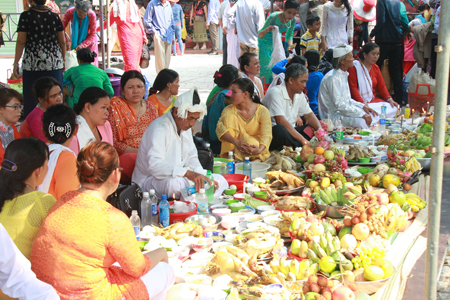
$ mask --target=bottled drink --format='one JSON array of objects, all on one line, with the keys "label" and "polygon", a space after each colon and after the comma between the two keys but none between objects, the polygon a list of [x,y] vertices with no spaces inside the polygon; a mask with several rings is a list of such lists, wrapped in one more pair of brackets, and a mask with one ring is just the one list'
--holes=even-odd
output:
[{"label": "bottled drink", "polygon": [[[198,193],[198,192],[195,187],[195,185],[193,185],[186,187],[181,190],[181,194],[183,195],[184,199],[185,199],[194,194]],[[204,189],[207,190],[211,187],[210,186],[208,182],[206,181],[204,181]]]},{"label": "bottled drink", "polygon": [[151,224],[156,226],[159,224],[158,211],[158,200],[154,189],[151,189],[150,192],[151,211]]},{"label": "bottled drink", "polygon": [[212,175],[210,170],[208,170],[207,173],[206,177],[211,181],[212,185],[210,187],[208,183],[208,189],[205,184],[205,188],[206,194],[208,201],[208,203],[214,199],[214,177]]},{"label": "bottled drink", "polygon": [[152,224],[151,219],[152,221],[152,206],[148,192],[144,192],[143,194],[143,198],[141,202],[141,211],[142,221],[141,219],[142,227],[143,227],[147,225],[151,225]]},{"label": "bottled drink", "polygon": [[130,219],[132,225],[137,239],[141,238],[140,237],[140,233],[141,225],[140,218],[139,218],[137,210],[133,210]]},{"label": "bottled drink", "polygon": [[408,119],[411,117],[409,104],[407,104],[405,109],[404,116],[407,120]]},{"label": "bottled drink", "polygon": [[228,156],[228,160],[227,164],[228,174],[234,174],[235,172],[235,165],[233,151],[229,151]]},{"label": "bottled drink", "polygon": [[196,200],[198,209],[198,213],[201,214],[208,213],[208,200],[205,194],[205,189],[200,189],[199,193],[196,196]]},{"label": "bottled drink", "polygon": [[343,126],[340,119],[339,119],[337,124],[336,131],[336,142],[337,146],[343,146]]},{"label": "bottled drink", "polygon": [[249,160],[249,157],[245,157],[245,159],[243,165],[243,174],[248,176],[250,179],[251,181],[251,174],[252,172],[251,167],[252,169],[251,164]]},{"label": "bottled drink", "polygon": [[386,107],[384,104],[381,108],[381,113],[379,119],[379,132],[385,132],[386,128]]},{"label": "bottled drink", "polygon": [[170,224],[170,206],[167,200],[167,195],[162,195],[161,201],[159,205],[159,212],[160,222],[163,227],[168,227]]}]

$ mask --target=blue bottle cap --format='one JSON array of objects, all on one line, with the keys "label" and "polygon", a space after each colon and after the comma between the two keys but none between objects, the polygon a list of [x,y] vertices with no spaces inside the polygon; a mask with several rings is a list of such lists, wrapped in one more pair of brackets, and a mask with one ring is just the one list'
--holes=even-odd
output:
[{"label": "blue bottle cap", "polygon": [[167,195],[162,195],[161,200],[167,200]]}]

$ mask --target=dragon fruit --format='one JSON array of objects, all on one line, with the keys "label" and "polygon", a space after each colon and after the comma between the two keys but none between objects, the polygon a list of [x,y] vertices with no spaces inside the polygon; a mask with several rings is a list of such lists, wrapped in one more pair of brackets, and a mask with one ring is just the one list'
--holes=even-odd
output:
[{"label": "dragon fruit", "polygon": [[321,155],[316,155],[314,158],[314,163],[317,164],[321,164],[325,162],[325,158]]},{"label": "dragon fruit", "polygon": [[326,131],[324,129],[320,128],[315,132],[315,137],[320,141],[325,137],[326,133]]},{"label": "dragon fruit", "polygon": [[327,133],[329,129],[327,124],[325,122],[321,121],[320,120],[320,124],[323,130],[325,130]]},{"label": "dragon fruit", "polygon": [[317,145],[317,147],[321,147],[325,150],[329,150],[330,148],[330,143],[327,141],[324,140],[320,142]]}]

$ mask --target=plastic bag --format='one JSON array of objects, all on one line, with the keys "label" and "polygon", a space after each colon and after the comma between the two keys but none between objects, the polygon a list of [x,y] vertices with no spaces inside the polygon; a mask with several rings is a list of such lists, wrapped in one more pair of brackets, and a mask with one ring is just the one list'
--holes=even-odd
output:
[{"label": "plastic bag", "polygon": [[76,55],[76,51],[74,50],[70,51],[68,51],[66,52],[65,65],[65,69],[66,71],[72,67],[77,66],[78,66],[78,61]]},{"label": "plastic bag", "polygon": [[286,57],[283,45],[281,39],[281,35],[280,35],[278,26],[274,26],[274,28],[272,32],[273,42],[273,51],[271,57],[271,61],[269,62],[269,66],[271,69],[274,65],[282,60],[286,59]]},{"label": "plastic bag", "polygon": [[[435,90],[436,81],[431,76],[424,72],[420,69],[417,70],[417,71],[413,73],[410,83],[408,87],[408,93],[416,93],[416,87],[420,84],[429,85],[431,94],[435,95],[436,89]],[[427,87],[425,86],[423,87],[419,87],[417,94],[422,95],[428,95],[429,91]]]}]

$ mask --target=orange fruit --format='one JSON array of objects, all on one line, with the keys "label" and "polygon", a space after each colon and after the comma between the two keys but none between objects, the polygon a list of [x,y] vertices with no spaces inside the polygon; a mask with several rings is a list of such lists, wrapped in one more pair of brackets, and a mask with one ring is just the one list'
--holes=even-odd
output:
[{"label": "orange fruit", "polygon": [[428,117],[430,118],[429,119],[432,121],[434,120],[434,116],[432,115]]},{"label": "orange fruit", "polygon": [[322,147],[317,147],[315,150],[315,154],[319,155],[323,155],[325,151]]}]

